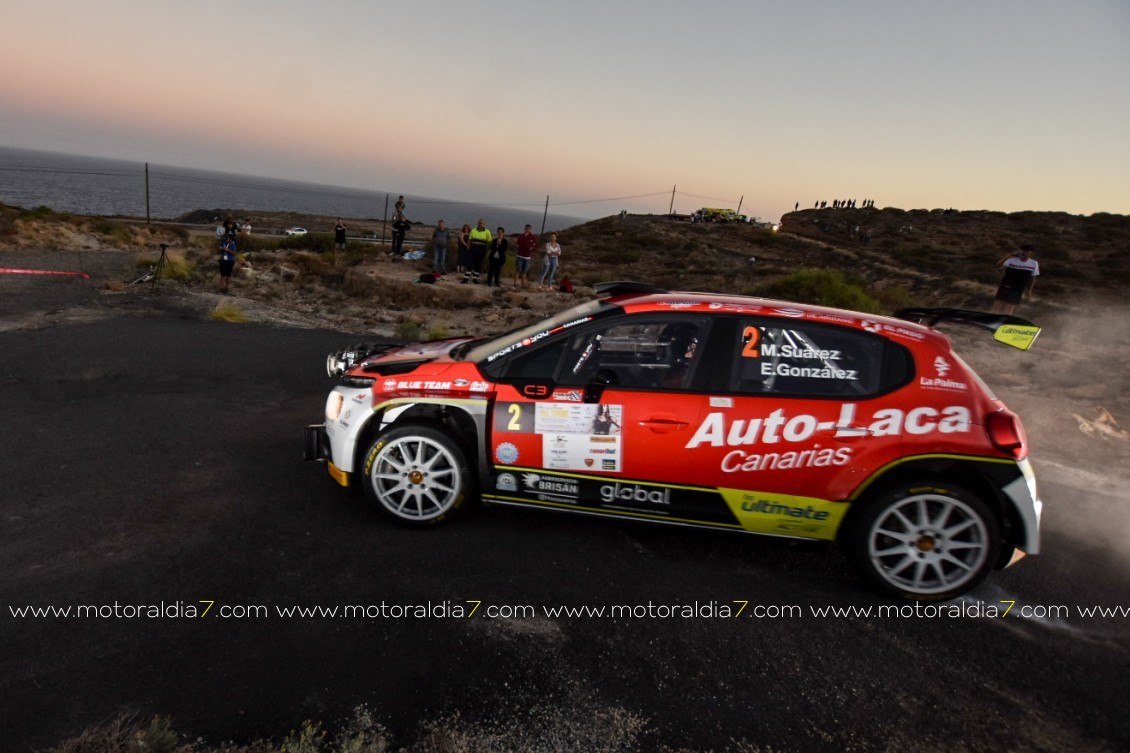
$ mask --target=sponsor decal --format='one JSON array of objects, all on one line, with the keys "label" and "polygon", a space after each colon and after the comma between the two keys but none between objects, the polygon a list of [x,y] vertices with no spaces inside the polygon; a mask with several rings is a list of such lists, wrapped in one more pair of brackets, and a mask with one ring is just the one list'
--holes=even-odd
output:
[{"label": "sponsor decal", "polygon": [[352,400],[356,403],[363,403],[367,401],[370,397],[368,393],[358,393],[353,396]]},{"label": "sponsor decal", "polygon": [[811,316],[810,318],[821,321],[825,321],[846,324],[854,324],[858,321],[854,318],[830,314],[818,314],[820,315]]},{"label": "sponsor decal", "polygon": [[941,356],[939,356],[934,359],[933,365],[937,374],[937,378],[920,377],[919,381],[919,385],[926,389],[935,389],[957,391],[963,391],[968,389],[968,384],[963,382],[947,379],[946,376],[953,368],[951,363]]},{"label": "sponsor decal", "polygon": [[935,389],[957,391],[965,391],[968,387],[967,383],[939,378],[934,378],[920,377],[919,384],[922,387],[928,389]]},{"label": "sponsor decal", "polygon": [[518,489],[517,479],[512,473],[502,473],[497,476],[495,484],[496,489],[502,491],[507,491],[516,492]]},{"label": "sponsor decal", "polygon": [[[621,466],[622,450],[621,426],[623,419],[623,406],[557,402],[536,405],[533,431],[543,436],[542,451],[542,467],[556,470],[586,470],[596,468],[598,460],[610,459],[617,470]],[[608,466],[600,464],[602,471]]]},{"label": "sponsor decal", "polygon": [[781,307],[774,309],[774,312],[780,315],[792,318],[797,318],[804,317],[804,311],[798,309]]},{"label": "sponsor decal", "polygon": [[997,341],[1022,350],[1030,349],[1041,331],[1039,327],[1019,325],[1002,325],[994,331],[993,337]]},{"label": "sponsor decal", "polygon": [[470,386],[470,381],[462,378],[458,378],[453,381],[453,386],[459,388],[464,388]]},{"label": "sponsor decal", "polygon": [[741,450],[733,450],[725,455],[721,463],[721,470],[726,473],[749,472],[768,470],[785,470],[805,468],[814,468],[846,465],[852,458],[852,448],[824,448],[818,444],[811,449],[796,451],[752,453]]},{"label": "sponsor decal", "polygon": [[828,540],[833,540],[840,523],[849,506],[845,503],[813,498],[783,494],[721,489],[721,493],[744,529],[754,532]]},{"label": "sponsor decal", "polygon": [[586,316],[566,323],[552,329],[540,332],[513,343],[506,347],[486,357],[486,361],[489,363],[518,349],[529,346],[547,337],[572,327],[592,320],[592,316]]},{"label": "sponsor decal", "polygon": [[716,303],[709,304],[709,310],[724,311],[734,313],[755,313],[763,311],[764,307],[760,306],[740,304]]},{"label": "sponsor decal", "polygon": [[[446,391],[452,389],[452,382],[448,381],[412,380],[402,380],[395,383],[395,389],[400,390],[409,390]],[[386,381],[386,390],[390,390],[394,388],[388,387],[389,382]]]},{"label": "sponsor decal", "polygon": [[884,324],[870,320],[865,320],[860,324],[864,330],[877,334],[888,334],[916,341],[924,341],[927,336],[923,333],[907,328],[895,325]]},{"label": "sponsor decal", "polygon": [[623,502],[642,504],[670,506],[670,488],[650,488],[634,484],[624,484],[617,482],[609,485],[602,485],[599,490],[601,500],[606,503]]},{"label": "sponsor decal", "polygon": [[515,463],[519,457],[519,450],[515,445],[509,442],[505,442],[500,444],[496,447],[495,454],[496,459],[501,463],[509,465]]},{"label": "sponsor decal", "polygon": [[656,306],[674,309],[689,309],[698,307],[701,303],[689,301],[681,302],[676,301],[674,302],[659,302]]},{"label": "sponsor decal", "polygon": [[566,477],[546,475],[535,473],[523,473],[521,477],[521,485],[522,491],[535,495],[538,499],[574,503],[578,500],[580,492],[578,480]]},{"label": "sponsor decal", "polygon": [[715,447],[739,447],[767,444],[807,442],[818,432],[828,432],[833,437],[921,435],[937,432],[946,434],[970,432],[971,414],[966,406],[918,407],[908,410],[888,408],[875,411],[869,419],[856,418],[858,407],[855,403],[841,404],[838,418],[833,421],[823,421],[811,414],[787,415],[785,409],[779,408],[763,417],[734,419],[721,412],[710,412],[684,447],[691,449],[704,445]]},{"label": "sponsor decal", "polygon": [[564,402],[576,402],[578,403],[583,401],[584,393],[580,390],[554,391],[551,399]]},{"label": "sponsor decal", "polygon": [[392,391],[396,389],[397,385],[396,380],[392,379],[388,379],[383,382],[383,387],[384,391]]},{"label": "sponsor decal", "polygon": [[709,398],[709,406],[713,408],[729,408],[733,407],[733,399],[728,397],[712,397]]}]

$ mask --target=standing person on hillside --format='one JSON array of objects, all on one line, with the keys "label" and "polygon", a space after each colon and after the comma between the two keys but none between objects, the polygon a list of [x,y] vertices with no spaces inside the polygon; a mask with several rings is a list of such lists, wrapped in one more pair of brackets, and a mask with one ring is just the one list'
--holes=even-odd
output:
[{"label": "standing person on hillside", "polygon": [[230,295],[230,283],[232,275],[236,262],[236,253],[237,247],[234,235],[225,234],[220,242],[219,257],[220,293],[224,295]]},{"label": "standing person on hillside", "polygon": [[1035,278],[1040,274],[1038,262],[1031,257],[1032,247],[1028,245],[1022,245],[1017,253],[1004,257],[998,264],[1004,271],[992,308],[992,313],[1012,314],[1016,306],[1026,297],[1030,298],[1034,288]]},{"label": "standing person on hillside", "polygon": [[496,235],[491,242],[488,260],[487,287],[492,285],[501,287],[500,276],[501,271],[506,259],[506,253],[508,246],[508,242],[505,236],[505,231],[503,227],[498,227]]},{"label": "standing person on hillside", "polygon": [[561,246],[557,243],[557,233],[550,233],[550,240],[545,244],[544,253],[543,269],[539,284],[539,290],[552,290],[555,284],[555,277],[561,253]]},{"label": "standing person on hillside", "polygon": [[518,236],[517,242],[515,276],[515,284],[525,288],[529,283],[529,269],[532,256],[537,246],[538,240],[537,236],[532,233],[531,226],[526,224],[523,233]]},{"label": "standing person on hillside", "polygon": [[437,225],[432,237],[433,249],[433,272],[438,278],[446,273],[446,257],[448,249],[450,232],[446,228],[444,221],[442,219],[437,222]]},{"label": "standing person on hillside", "polygon": [[480,218],[475,229],[471,231],[469,235],[470,247],[468,265],[462,283],[473,282],[478,285],[481,270],[492,240],[492,234],[486,227],[485,219]]},{"label": "standing person on hillside", "polygon": [[346,246],[346,227],[343,223],[341,218],[339,217],[334,228],[335,244],[335,250],[344,251]]},{"label": "standing person on hillside", "polygon": [[465,223],[462,227],[458,241],[457,258],[457,273],[465,273],[469,264],[470,252],[470,239],[471,227]]},{"label": "standing person on hillside", "polygon": [[411,226],[411,222],[399,211],[392,225],[392,253],[394,257],[399,257],[403,255],[403,245],[407,231]]},{"label": "standing person on hillside", "polygon": [[405,210],[406,206],[404,198],[402,194],[398,199],[394,206],[394,220],[399,219],[405,219]]}]

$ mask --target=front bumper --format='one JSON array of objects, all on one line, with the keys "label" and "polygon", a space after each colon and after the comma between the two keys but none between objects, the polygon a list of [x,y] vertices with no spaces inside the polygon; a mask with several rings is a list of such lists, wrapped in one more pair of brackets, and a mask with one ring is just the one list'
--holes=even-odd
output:
[{"label": "front bumper", "polygon": [[308,461],[324,461],[329,475],[342,487],[350,487],[350,474],[337,467],[333,461],[332,447],[324,425],[323,424],[305,426],[303,440],[303,460]]},{"label": "front bumper", "polygon": [[332,460],[332,455],[328,437],[323,424],[305,426],[303,438],[303,461]]}]

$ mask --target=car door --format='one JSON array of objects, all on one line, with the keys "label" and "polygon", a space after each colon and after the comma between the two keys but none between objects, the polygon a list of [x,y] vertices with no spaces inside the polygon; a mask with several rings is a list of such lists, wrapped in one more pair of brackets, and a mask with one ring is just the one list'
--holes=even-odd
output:
[{"label": "car door", "polygon": [[913,367],[909,354],[883,338],[850,328],[794,319],[750,316],[729,320],[724,349],[729,358],[724,379],[718,382],[702,420],[690,434],[685,447],[702,482],[718,487],[735,515],[749,531],[831,539],[848,506],[842,501],[884,458],[895,457],[895,427],[874,422],[886,408],[881,396],[910,379]]},{"label": "car door", "polygon": [[639,314],[603,321],[517,355],[504,371],[494,409],[494,476],[501,493],[507,491],[524,500],[586,508],[591,511],[680,520],[733,522],[715,494],[703,491],[692,481],[691,458],[684,448],[701,419],[708,399],[696,386],[710,366],[703,347],[710,327],[707,317],[662,313]]}]

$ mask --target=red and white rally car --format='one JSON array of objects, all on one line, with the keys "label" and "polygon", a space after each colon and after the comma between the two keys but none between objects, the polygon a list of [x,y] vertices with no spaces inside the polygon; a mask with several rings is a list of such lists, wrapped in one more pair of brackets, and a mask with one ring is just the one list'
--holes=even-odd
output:
[{"label": "red and white rally car", "polygon": [[914,321],[952,320],[986,327],[1000,341],[1027,350],[1040,330],[1019,318],[950,309],[907,310],[889,318],[823,307],[717,294],[668,292],[637,283],[610,283],[597,289],[602,296],[510,333],[483,339],[455,339],[402,346],[357,346],[329,356],[328,372],[340,378],[325,404],[325,423],[306,427],[305,457],[322,460],[339,485],[359,485],[384,513],[406,524],[435,524],[472,495],[492,504],[526,506],[805,539],[836,541],[864,578],[885,591],[922,601],[951,598],[976,586],[991,570],[1038,551],[1041,508],[1021,422],[955,353],[942,333]]}]

